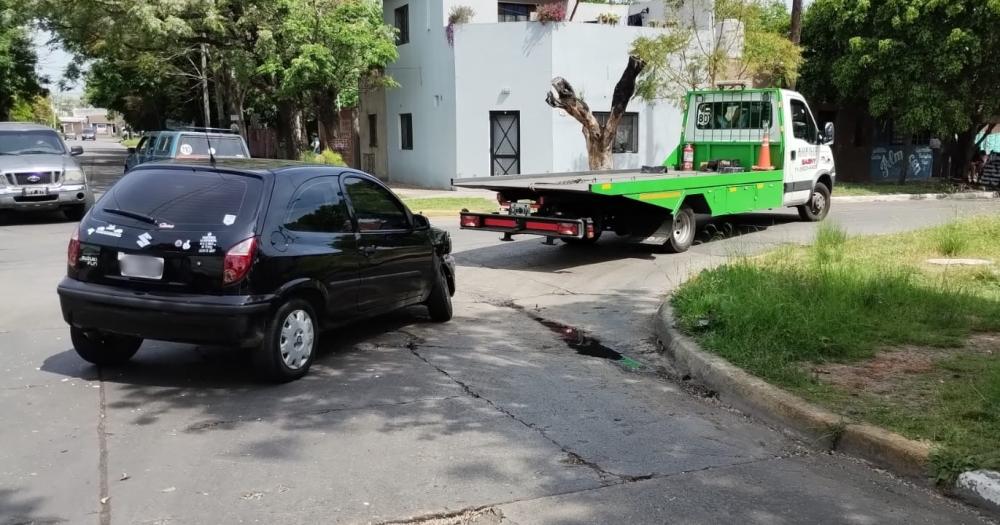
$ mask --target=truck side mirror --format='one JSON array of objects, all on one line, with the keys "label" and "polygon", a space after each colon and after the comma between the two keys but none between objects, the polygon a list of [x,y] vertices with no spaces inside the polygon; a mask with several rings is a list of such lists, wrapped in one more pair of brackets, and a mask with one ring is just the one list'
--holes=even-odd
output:
[{"label": "truck side mirror", "polygon": [[835,132],[834,122],[827,122],[824,127],[824,142],[828,144],[832,144],[834,140]]}]

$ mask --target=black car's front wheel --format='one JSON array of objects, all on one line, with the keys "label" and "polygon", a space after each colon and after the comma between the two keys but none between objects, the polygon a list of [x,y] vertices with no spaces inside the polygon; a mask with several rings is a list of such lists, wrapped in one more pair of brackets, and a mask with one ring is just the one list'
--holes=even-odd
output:
[{"label": "black car's front wheel", "polygon": [[115,365],[122,364],[130,360],[138,350],[143,341],[141,338],[114,334],[93,330],[86,330],[71,326],[71,340],[74,348],[80,357],[91,363],[99,365]]},{"label": "black car's front wheel", "polygon": [[276,382],[287,382],[301,378],[306,374],[314,359],[318,334],[318,324],[313,308],[307,301],[300,299],[293,299],[286,302],[275,311],[266,329],[264,339],[254,354],[254,364],[257,371],[265,380]]},{"label": "black car's front wheel", "polygon": [[453,313],[451,294],[444,267],[439,262],[435,283],[430,295],[425,303],[428,309],[431,319],[436,322],[446,322],[452,319]]}]

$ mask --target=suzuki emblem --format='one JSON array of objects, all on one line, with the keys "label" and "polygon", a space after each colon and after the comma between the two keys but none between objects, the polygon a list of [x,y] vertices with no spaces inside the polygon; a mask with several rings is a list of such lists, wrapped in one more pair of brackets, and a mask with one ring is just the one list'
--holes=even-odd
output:
[{"label": "suzuki emblem", "polygon": [[33,174],[26,179],[30,183],[37,183],[41,181],[41,177],[37,175]]}]

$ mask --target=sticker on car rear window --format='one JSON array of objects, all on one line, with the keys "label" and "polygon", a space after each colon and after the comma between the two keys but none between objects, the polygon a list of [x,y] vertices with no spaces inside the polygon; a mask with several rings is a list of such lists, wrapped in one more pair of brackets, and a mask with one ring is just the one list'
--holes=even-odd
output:
[{"label": "sticker on car rear window", "polygon": [[118,238],[122,237],[123,230],[120,228],[112,224],[109,224],[105,226],[100,226],[94,230],[94,233],[107,236]]},{"label": "sticker on car rear window", "polygon": [[172,223],[162,222],[158,224],[158,228],[161,229],[172,229],[175,227]]},{"label": "sticker on car rear window", "polygon": [[138,236],[136,243],[140,248],[144,248],[149,245],[152,238],[148,232],[145,232]]},{"label": "sticker on car rear window", "polygon": [[214,253],[216,246],[217,242],[217,238],[210,231],[200,239],[200,244],[199,253]]},{"label": "sticker on car rear window", "polygon": [[191,145],[185,143],[180,146],[180,153],[183,155],[190,155],[193,153],[193,149]]},{"label": "sticker on car rear window", "polygon": [[222,223],[227,226],[234,224],[236,219],[236,216],[231,214],[225,214]]},{"label": "sticker on car rear window", "polygon": [[174,242],[175,247],[185,250],[191,249],[190,248],[190,240],[185,240],[179,239]]}]

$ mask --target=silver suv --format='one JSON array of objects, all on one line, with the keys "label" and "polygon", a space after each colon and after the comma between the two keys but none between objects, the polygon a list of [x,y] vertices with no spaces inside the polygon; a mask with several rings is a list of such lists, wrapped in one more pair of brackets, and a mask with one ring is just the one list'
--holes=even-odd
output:
[{"label": "silver suv", "polygon": [[74,157],[83,153],[82,147],[68,148],[55,130],[38,124],[24,123],[0,122],[0,211],[12,210],[23,211],[59,209],[71,220],[80,220],[94,201],[94,197],[88,186],[86,176]]}]

